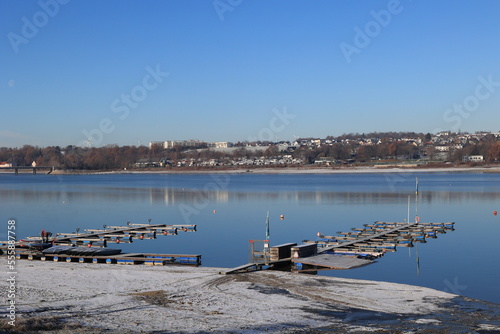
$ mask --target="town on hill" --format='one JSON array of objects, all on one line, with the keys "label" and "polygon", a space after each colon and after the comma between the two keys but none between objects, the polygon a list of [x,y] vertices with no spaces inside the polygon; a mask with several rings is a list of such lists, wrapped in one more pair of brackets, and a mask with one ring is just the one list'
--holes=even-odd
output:
[{"label": "town on hill", "polygon": [[51,166],[57,169],[103,170],[144,169],[148,168],[177,169],[182,168],[186,169],[256,167],[328,166],[332,167],[339,166],[436,166],[440,164],[459,164],[476,165],[500,162],[500,133],[485,132],[467,133],[440,132],[435,134],[407,132],[376,132],[365,134],[345,134],[337,137],[329,136],[325,138],[298,138],[292,142],[288,141],[271,142],[267,141],[243,142],[206,142],[198,140],[171,140],[150,142],[148,146],[128,146],[108,145],[101,147],[80,147],[71,145],[64,147],[55,146],[43,147],[28,145],[18,148],[0,147],[0,167],[27,166]]}]

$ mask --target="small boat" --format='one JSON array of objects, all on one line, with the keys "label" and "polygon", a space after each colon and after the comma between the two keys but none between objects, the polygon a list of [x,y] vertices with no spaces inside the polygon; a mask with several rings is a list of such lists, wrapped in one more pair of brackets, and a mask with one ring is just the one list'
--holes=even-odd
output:
[{"label": "small boat", "polygon": [[17,243],[16,247],[23,248],[38,250],[42,251],[41,250],[51,247],[53,245],[50,243],[46,243],[30,240],[26,240],[22,239]]}]

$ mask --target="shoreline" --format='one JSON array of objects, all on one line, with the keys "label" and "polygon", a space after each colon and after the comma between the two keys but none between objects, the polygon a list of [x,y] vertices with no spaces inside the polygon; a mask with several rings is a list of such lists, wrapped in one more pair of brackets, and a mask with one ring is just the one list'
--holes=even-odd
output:
[{"label": "shoreline", "polygon": [[500,166],[487,166],[483,167],[422,167],[418,168],[412,167],[351,167],[344,168],[298,167],[268,168],[221,169],[187,169],[171,170],[159,169],[137,170],[139,169],[127,170],[99,171],[70,171],[56,170],[50,175],[89,175],[112,174],[323,174],[398,174],[402,173],[406,174],[417,173],[500,173]]},{"label": "shoreline", "polygon": [[[500,330],[498,305],[466,298],[433,289],[393,283],[307,275],[269,270],[231,275],[218,275],[221,268],[205,267],[151,266],[63,263],[20,260],[16,262],[17,269],[16,282],[17,332],[28,332],[37,324],[36,332],[46,332],[44,326],[53,326],[49,333],[98,333],[104,331],[111,333],[156,332],[195,333],[256,333],[260,332],[279,333],[389,333],[404,331],[426,330],[430,332],[453,333],[460,329],[475,331]],[[0,296],[4,297],[8,282],[2,279]],[[1,257],[0,266],[7,267],[6,257]],[[3,323],[1,329],[9,328]]]}]

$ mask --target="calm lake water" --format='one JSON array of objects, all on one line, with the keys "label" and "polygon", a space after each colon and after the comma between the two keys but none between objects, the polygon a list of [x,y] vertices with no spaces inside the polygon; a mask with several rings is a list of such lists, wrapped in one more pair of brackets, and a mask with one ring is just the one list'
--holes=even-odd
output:
[{"label": "calm lake water", "polygon": [[[73,232],[78,228],[100,228],[104,225],[125,225],[127,221],[146,224],[149,218],[152,223],[179,224],[197,224],[197,233],[180,233],[176,236],[162,236],[155,240],[137,241],[131,244],[110,245],[126,252],[144,252],[202,254],[203,266],[234,267],[248,262],[249,239],[265,239],[265,217],[269,209],[270,215],[272,245],[290,242],[300,243],[305,239],[315,240],[318,232],[330,235],[376,221],[402,221],[407,218],[408,195],[411,196],[411,220],[415,215],[415,176],[419,178],[419,201],[418,212],[422,222],[456,222],[454,230],[413,248],[400,248],[394,253],[388,253],[374,264],[358,269],[342,271],[320,271],[320,275],[387,281],[424,286],[493,302],[500,303],[500,216],[494,216],[493,211],[500,211],[500,174],[480,173],[448,174],[444,173],[394,174],[268,175],[247,173],[243,174],[157,174],[57,175],[0,174],[0,216],[3,228],[0,232],[0,240],[7,239],[7,219],[17,219],[17,238],[40,234],[41,228],[54,232]],[[418,250],[420,267],[417,271],[416,254]]]}]

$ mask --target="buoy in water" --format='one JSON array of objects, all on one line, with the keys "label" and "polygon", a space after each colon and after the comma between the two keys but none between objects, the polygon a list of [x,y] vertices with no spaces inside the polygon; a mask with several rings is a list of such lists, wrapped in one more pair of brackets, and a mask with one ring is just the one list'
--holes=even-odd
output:
[{"label": "buoy in water", "polygon": [[213,210],[214,215],[217,211],[215,210]]},{"label": "buoy in water", "polygon": [[284,215],[282,215],[284,214],[280,215],[280,220],[284,220]]},{"label": "buoy in water", "polygon": [[321,235],[321,233],[319,232],[317,232],[317,236],[320,237]]},{"label": "buoy in water", "polygon": [[493,213],[496,217],[497,215],[497,211],[493,211]]}]

